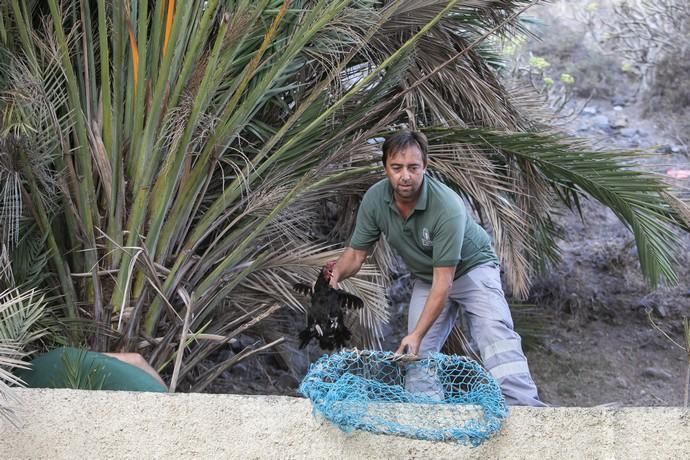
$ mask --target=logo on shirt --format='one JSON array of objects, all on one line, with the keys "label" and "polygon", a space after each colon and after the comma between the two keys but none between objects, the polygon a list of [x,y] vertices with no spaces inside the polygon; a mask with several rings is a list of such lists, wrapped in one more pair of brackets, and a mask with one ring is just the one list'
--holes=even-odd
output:
[{"label": "logo on shirt", "polygon": [[423,246],[426,247],[430,247],[434,244],[431,238],[429,230],[427,228],[423,228],[422,232],[421,241]]}]

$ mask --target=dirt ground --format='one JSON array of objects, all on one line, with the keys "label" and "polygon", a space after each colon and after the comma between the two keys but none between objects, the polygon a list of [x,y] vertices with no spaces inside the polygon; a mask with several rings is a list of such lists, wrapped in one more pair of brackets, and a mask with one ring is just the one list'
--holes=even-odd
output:
[{"label": "dirt ground", "polygon": [[[554,405],[589,406],[604,404],[650,406],[677,406],[683,404],[688,353],[670,340],[682,345],[682,317],[690,315],[690,276],[688,250],[690,239],[686,234],[677,253],[679,276],[679,285],[652,290],[646,285],[640,272],[632,233],[619,222],[612,212],[595,203],[585,202],[582,216],[567,212],[558,220],[565,233],[561,244],[562,262],[549,273],[536,280],[531,299],[542,313],[549,316],[541,342],[527,352],[533,374],[544,400]],[[572,107],[577,107],[579,114],[565,123],[562,129],[575,136],[587,139],[595,146],[610,149],[640,149],[643,153],[638,162],[640,168],[662,175],[673,169],[690,169],[686,146],[675,134],[669,121],[674,116],[650,105],[634,81],[622,72],[623,63],[592,40],[592,36],[601,36],[607,31],[590,29],[592,24],[607,23],[606,2],[600,2],[598,11],[588,11],[590,22],[583,13],[592,2],[559,2],[541,7],[534,13],[545,22],[540,34],[545,40],[528,44],[529,52],[545,57],[552,64],[554,73],[567,72],[576,76]],[[689,179],[670,180],[684,198],[688,198]],[[575,53],[572,48],[574,38],[581,44]],[[563,36],[561,43],[552,37]]]},{"label": "dirt ground", "polygon": [[[690,236],[684,235],[677,253],[679,285],[652,290],[646,284],[639,269],[633,236],[611,212],[596,203],[584,201],[581,215],[564,210],[558,220],[565,235],[560,245],[562,261],[535,281],[530,300],[542,325],[539,339],[527,349],[529,364],[543,400],[553,405],[590,407],[600,405],[647,406],[678,406],[683,404],[688,353],[672,341],[682,345],[682,318],[690,315]],[[668,121],[673,115],[650,106],[629,74],[624,73],[615,53],[606,53],[593,38],[602,31],[592,32],[584,11],[606,21],[606,8],[586,9],[593,2],[579,1],[556,1],[539,7],[530,13],[543,21],[537,32],[544,40],[528,42],[522,52],[546,58],[551,65],[548,70],[556,82],[562,72],[574,75],[573,97],[566,107],[577,114],[563,121],[561,129],[572,135],[588,140],[596,148],[638,150],[644,153],[638,161],[639,167],[666,177],[670,169],[690,169],[686,146]],[[301,375],[288,371],[282,363],[290,361],[293,369],[303,369],[321,353],[314,348],[303,354],[292,348],[285,348],[281,356],[268,354],[253,364],[244,363],[230,370],[210,388],[211,392],[295,394]],[[398,314],[397,322],[387,328],[386,344],[390,346],[398,341],[406,320]],[[669,180],[686,200],[690,197],[690,179]],[[406,290],[391,293],[400,311],[404,310]]]},{"label": "dirt ground", "polygon": [[587,226],[577,217],[570,217],[561,222],[567,227],[567,236],[561,246],[563,260],[549,275],[538,279],[533,290],[533,299],[539,310],[549,316],[540,342],[527,352],[533,375],[544,400],[554,405],[587,407],[603,404],[616,404],[630,406],[680,406],[683,402],[687,354],[652,326],[650,318],[673,339],[682,344],[681,316],[690,314],[690,292],[688,286],[687,256],[682,257],[684,265],[679,286],[651,291],[645,284],[640,274],[632,238],[610,211],[588,204],[583,213]]}]

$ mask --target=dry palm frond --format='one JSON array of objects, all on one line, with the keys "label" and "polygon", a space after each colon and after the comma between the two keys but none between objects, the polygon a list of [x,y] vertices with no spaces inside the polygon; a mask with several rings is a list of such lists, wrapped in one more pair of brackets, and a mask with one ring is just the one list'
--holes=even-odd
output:
[{"label": "dry palm frond", "polygon": [[15,284],[14,275],[12,269],[11,262],[7,248],[4,243],[0,245],[0,286],[14,286]]},{"label": "dry palm frond", "polygon": [[40,295],[34,290],[30,290],[26,292],[21,292],[16,289],[10,289],[0,293],[0,340],[6,343],[14,343],[19,344],[23,347],[37,340],[46,334],[46,331],[41,329],[37,330],[36,325],[42,317],[46,307],[44,296]]},{"label": "dry palm frond", "polygon": [[14,411],[13,406],[21,403],[12,393],[12,388],[9,386],[22,385],[22,381],[13,375],[10,371],[14,368],[26,368],[26,364],[18,358],[24,356],[22,352],[22,347],[18,344],[0,341],[0,423],[2,419],[16,425],[18,420]]},{"label": "dry palm frond", "polygon": [[[40,198],[46,207],[53,209],[58,208],[57,199],[61,185],[60,171],[56,171],[53,163],[57,154],[69,148],[65,138],[70,132],[75,123],[74,112],[59,113],[67,100],[64,76],[57,56],[49,54],[44,67],[33,66],[19,59],[12,59],[7,72],[9,90],[5,91],[4,96],[9,102],[12,112],[12,123],[5,128],[13,131],[15,135],[13,150],[20,149],[26,154],[33,173],[41,187],[42,195],[38,197],[31,197],[35,200]],[[8,152],[16,157],[16,153]]]},{"label": "dry palm frond", "polygon": [[495,244],[503,264],[507,268],[508,282],[519,295],[526,296],[529,286],[530,265],[526,255],[533,253],[535,249],[530,236],[530,215],[518,205],[521,194],[528,195],[531,189],[518,187],[515,179],[501,171],[502,165],[492,162],[490,156],[469,144],[435,146],[430,153],[430,167],[449,182],[458,187],[459,191],[470,199],[472,204],[480,211],[480,216],[485,217],[493,233]]},{"label": "dry palm frond", "polygon": [[[16,171],[0,170],[0,193],[2,193],[2,200],[0,203],[0,228],[2,239],[3,248],[13,248],[17,243],[19,239],[19,225],[23,210],[21,190],[21,180],[19,175]],[[5,155],[0,151],[0,158]]]},{"label": "dry palm frond", "polygon": [[[407,87],[418,85],[413,91],[405,96],[407,106],[418,112],[427,125],[442,126],[484,126],[513,129],[523,122],[488,63],[490,59],[480,54],[482,46],[470,49],[470,44],[484,33],[500,26],[494,33],[503,33],[511,29],[520,30],[518,19],[509,17],[519,5],[529,6],[534,2],[520,1],[477,1],[473,2],[460,2],[447,17],[440,22],[433,32],[421,38],[416,46],[406,83]],[[446,5],[444,1],[423,0],[407,2],[397,15],[393,16],[376,38],[384,49],[395,49],[414,32],[415,28],[426,23]],[[460,52],[464,54],[447,65],[441,66]]]},{"label": "dry palm frond", "polygon": [[27,364],[21,360],[29,355],[28,348],[32,342],[36,341],[46,334],[45,330],[36,328],[37,324],[42,317],[45,307],[44,297],[38,295],[34,289],[23,293],[18,290],[13,289],[0,292],[0,416],[14,422],[13,411],[4,404],[12,398],[9,386],[22,385],[22,381],[11,373],[13,368],[28,368]]}]

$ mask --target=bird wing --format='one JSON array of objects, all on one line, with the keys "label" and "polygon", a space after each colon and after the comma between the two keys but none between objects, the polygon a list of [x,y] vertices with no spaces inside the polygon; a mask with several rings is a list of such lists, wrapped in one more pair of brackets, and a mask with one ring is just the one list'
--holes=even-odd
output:
[{"label": "bird wing", "polygon": [[338,288],[336,291],[339,305],[343,308],[348,309],[359,309],[363,307],[364,303],[360,297],[356,296]]},{"label": "bird wing", "polygon": [[313,287],[305,283],[297,283],[293,285],[293,289],[299,293],[303,295],[313,296],[314,292]]}]

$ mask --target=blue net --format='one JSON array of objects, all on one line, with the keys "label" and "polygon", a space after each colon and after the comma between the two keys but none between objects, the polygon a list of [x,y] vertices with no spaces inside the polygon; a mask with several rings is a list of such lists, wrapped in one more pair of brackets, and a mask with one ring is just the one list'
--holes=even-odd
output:
[{"label": "blue net", "polygon": [[490,374],[475,361],[461,356],[436,353],[424,359],[416,360],[390,352],[374,351],[346,350],[330,355],[325,355],[312,364],[298,390],[311,400],[315,411],[345,431],[358,429],[381,434],[391,434],[419,439],[441,441],[454,441],[475,446],[489,438],[499,431],[507,415],[507,408],[499,386]]}]

